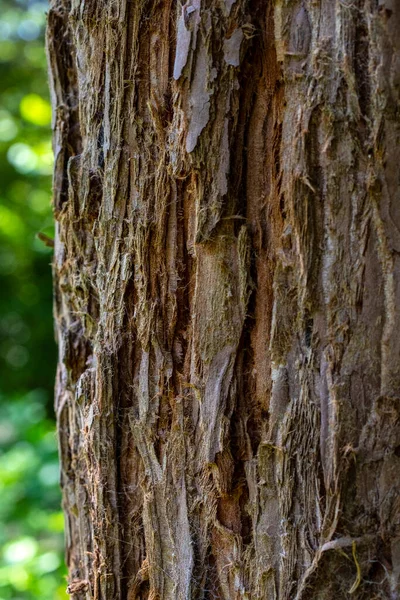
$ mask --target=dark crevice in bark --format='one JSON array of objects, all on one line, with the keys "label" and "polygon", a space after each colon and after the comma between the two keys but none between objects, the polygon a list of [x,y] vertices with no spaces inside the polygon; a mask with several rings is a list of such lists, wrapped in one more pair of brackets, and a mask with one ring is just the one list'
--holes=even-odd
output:
[{"label": "dark crevice in bark", "polygon": [[53,63],[54,81],[50,82],[55,102],[53,119],[60,121],[62,132],[61,148],[58,148],[55,154],[56,164],[55,178],[53,183],[54,199],[54,209],[56,213],[61,210],[68,198],[68,187],[67,166],[70,158],[80,153],[81,149],[81,140],[79,118],[79,102],[77,88],[77,75],[75,61],[75,51],[73,35],[69,22],[70,2],[66,1],[49,10],[48,23],[47,50],[50,62]]},{"label": "dark crevice in bark", "polygon": [[354,49],[354,63],[353,67],[356,80],[357,92],[361,112],[362,116],[368,118],[371,112],[371,105],[370,100],[371,92],[371,88],[369,72],[369,40],[367,24],[364,16],[357,16],[356,21],[354,38],[355,42]]}]

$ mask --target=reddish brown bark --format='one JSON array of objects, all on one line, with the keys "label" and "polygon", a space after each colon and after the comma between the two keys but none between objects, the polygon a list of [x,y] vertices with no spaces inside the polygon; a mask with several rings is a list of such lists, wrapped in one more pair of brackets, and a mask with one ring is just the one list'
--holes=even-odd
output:
[{"label": "reddish brown bark", "polygon": [[400,5],[390,0],[274,0],[190,0],[183,6],[170,0],[110,1],[52,0],[49,14],[48,50],[54,113],[54,204],[57,223],[54,266],[56,324],[60,351],[56,396],[71,595],[76,599],[258,599],[277,600],[398,598],[400,569],[399,492],[399,319],[399,166]]}]

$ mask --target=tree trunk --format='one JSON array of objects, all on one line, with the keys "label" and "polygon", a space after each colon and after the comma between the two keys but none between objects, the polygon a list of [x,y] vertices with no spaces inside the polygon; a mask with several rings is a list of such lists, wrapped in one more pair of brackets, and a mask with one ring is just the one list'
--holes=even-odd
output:
[{"label": "tree trunk", "polygon": [[48,49],[54,118],[55,313],[59,350],[56,396],[70,593],[75,600],[151,600],[222,599],[311,600],[399,598],[400,554],[400,220],[399,175],[400,2],[393,0],[190,0],[184,5],[169,0],[52,0],[48,20]]}]

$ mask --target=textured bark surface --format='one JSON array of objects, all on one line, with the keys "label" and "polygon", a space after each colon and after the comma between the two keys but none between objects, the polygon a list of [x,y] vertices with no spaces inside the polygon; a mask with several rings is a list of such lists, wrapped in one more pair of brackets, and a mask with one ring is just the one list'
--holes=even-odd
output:
[{"label": "textured bark surface", "polygon": [[75,600],[124,600],[221,599],[310,600],[399,598],[400,554],[400,208],[399,185],[400,145],[400,3],[395,0],[188,0],[184,6],[173,0],[51,0],[48,21],[48,50],[54,114],[55,311],[60,353],[56,395],[70,582],[68,590]]}]

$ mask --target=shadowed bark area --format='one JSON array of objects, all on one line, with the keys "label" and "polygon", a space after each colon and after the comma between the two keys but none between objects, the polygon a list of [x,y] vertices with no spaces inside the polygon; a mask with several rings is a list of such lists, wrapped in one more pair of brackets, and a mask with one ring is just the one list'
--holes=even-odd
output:
[{"label": "shadowed bark area", "polygon": [[54,120],[55,314],[59,351],[56,396],[70,593],[73,600],[271,600],[394,599],[399,597],[400,556],[400,221],[399,170],[400,4],[394,0],[189,0],[184,4],[170,0],[50,0],[47,39]]}]

